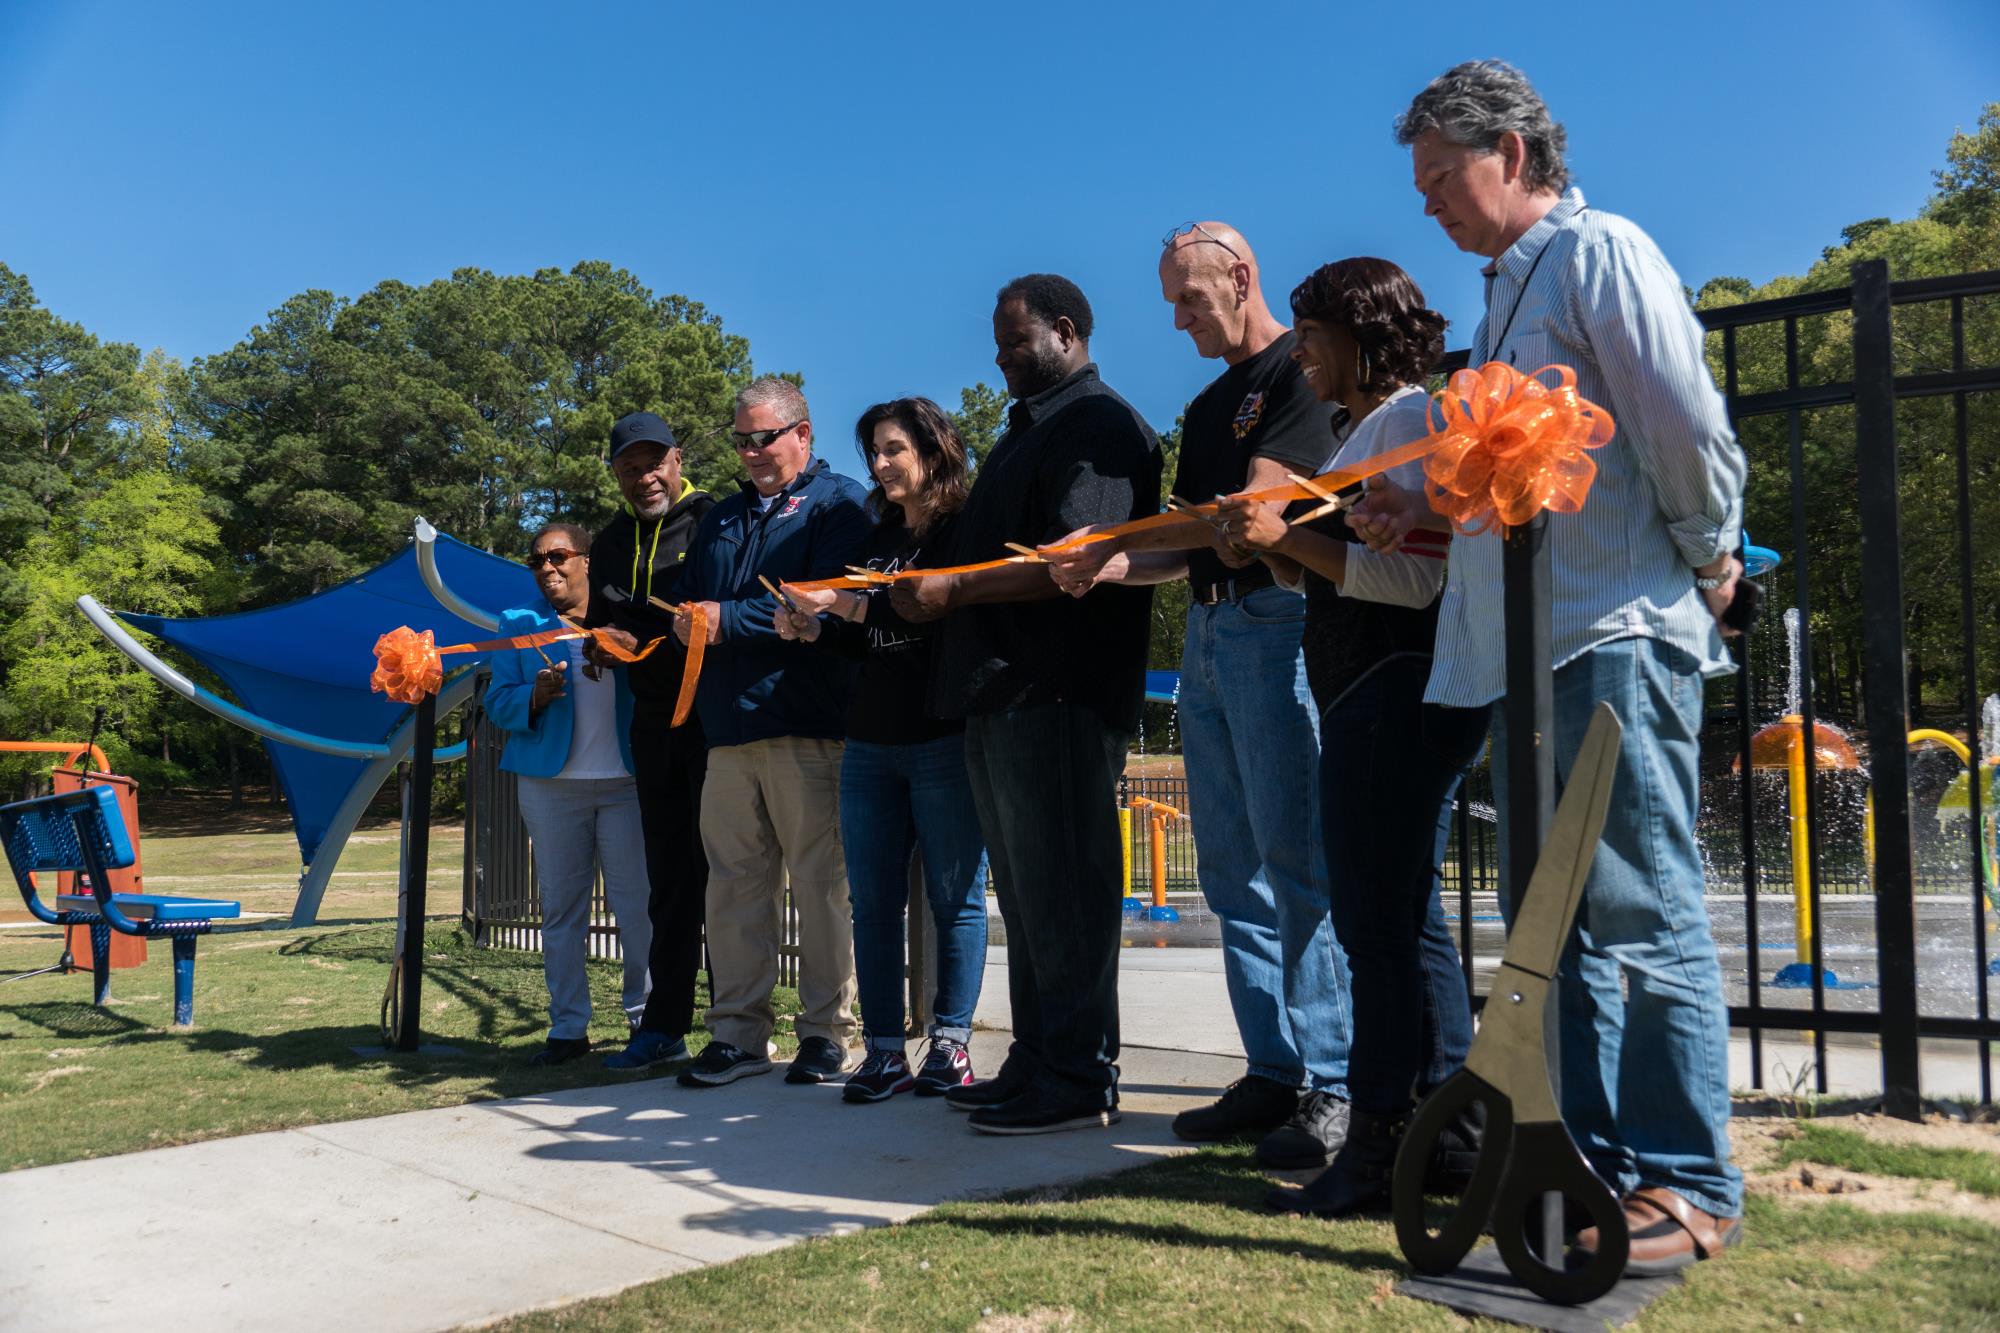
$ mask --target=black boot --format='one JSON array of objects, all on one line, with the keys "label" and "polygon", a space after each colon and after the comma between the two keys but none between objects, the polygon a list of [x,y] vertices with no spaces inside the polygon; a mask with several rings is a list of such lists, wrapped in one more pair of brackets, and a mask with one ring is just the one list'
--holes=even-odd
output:
[{"label": "black boot", "polygon": [[1390,1196],[1390,1176],[1400,1142],[1410,1118],[1408,1111],[1389,1115],[1364,1112],[1358,1109],[1352,1110],[1346,1139],[1325,1171],[1302,1189],[1278,1188],[1265,1197],[1266,1207],[1274,1211],[1335,1218],[1387,1206]]},{"label": "black boot", "polygon": [[1485,1108],[1483,1102],[1471,1101],[1451,1120],[1440,1134],[1426,1168],[1424,1182],[1425,1193],[1433,1195],[1462,1196],[1468,1186],[1477,1164],[1485,1130]]}]

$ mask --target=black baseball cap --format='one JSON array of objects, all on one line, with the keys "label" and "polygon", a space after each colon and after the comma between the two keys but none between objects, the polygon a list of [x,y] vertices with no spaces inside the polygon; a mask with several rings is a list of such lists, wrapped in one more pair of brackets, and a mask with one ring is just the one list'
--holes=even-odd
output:
[{"label": "black baseball cap", "polygon": [[631,445],[648,442],[656,443],[668,449],[677,448],[678,444],[670,428],[662,418],[652,412],[635,412],[620,418],[613,427],[607,461],[615,460],[620,452]]}]

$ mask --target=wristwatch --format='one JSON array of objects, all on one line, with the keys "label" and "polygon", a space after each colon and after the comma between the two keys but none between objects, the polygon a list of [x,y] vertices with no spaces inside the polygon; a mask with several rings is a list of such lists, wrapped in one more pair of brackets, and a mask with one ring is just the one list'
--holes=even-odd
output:
[{"label": "wristwatch", "polygon": [[1695,586],[1705,592],[1719,590],[1728,580],[1730,571],[1726,568],[1723,573],[1712,576],[1705,576],[1697,575],[1694,580]]}]

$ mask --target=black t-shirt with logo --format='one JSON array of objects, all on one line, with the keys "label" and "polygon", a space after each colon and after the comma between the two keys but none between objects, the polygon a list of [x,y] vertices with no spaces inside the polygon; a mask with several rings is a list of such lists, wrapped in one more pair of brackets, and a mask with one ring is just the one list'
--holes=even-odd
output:
[{"label": "black t-shirt with logo", "polygon": [[[1080,527],[1135,519],[1158,513],[1162,462],[1155,433],[1124,399],[1102,382],[1092,362],[1043,392],[1012,404],[1006,433],[986,455],[954,527],[949,563],[968,563],[1009,556],[1008,542],[1035,544],[1057,541]],[[1114,732],[1134,732],[1139,721],[1151,619],[1152,588],[1106,583],[1079,600],[1065,596],[1027,602],[978,604],[955,610],[941,621],[932,684],[933,712],[941,718],[962,718],[1063,701],[1090,709]]]},{"label": "black t-shirt with logo", "polygon": [[[1179,466],[1171,493],[1190,503],[1203,503],[1242,490],[1254,457],[1271,457],[1306,477],[1317,474],[1332,451],[1331,421],[1336,405],[1318,402],[1291,355],[1297,338],[1289,329],[1264,350],[1227,369],[1198,395],[1185,410]],[[1243,570],[1232,570],[1209,549],[1189,552],[1189,578],[1198,587],[1228,580],[1270,582],[1269,568],[1258,562]]]}]

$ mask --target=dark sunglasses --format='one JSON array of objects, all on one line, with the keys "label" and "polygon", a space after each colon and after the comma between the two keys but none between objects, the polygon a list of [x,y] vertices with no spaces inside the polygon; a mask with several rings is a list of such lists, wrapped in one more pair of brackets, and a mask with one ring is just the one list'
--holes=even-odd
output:
[{"label": "dark sunglasses", "polygon": [[581,553],[565,548],[552,548],[544,552],[532,553],[527,557],[526,564],[532,570],[538,570],[546,565],[559,568]]},{"label": "dark sunglasses", "polygon": [[1178,238],[1198,233],[1205,241],[1219,245],[1234,258],[1240,261],[1242,256],[1228,244],[1210,232],[1200,222],[1190,221],[1170,230],[1162,240],[1162,248],[1171,247]]},{"label": "dark sunglasses", "polygon": [[807,419],[802,418],[782,428],[747,433],[731,431],[731,438],[737,451],[766,448],[777,439],[805,424]]}]

